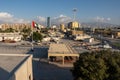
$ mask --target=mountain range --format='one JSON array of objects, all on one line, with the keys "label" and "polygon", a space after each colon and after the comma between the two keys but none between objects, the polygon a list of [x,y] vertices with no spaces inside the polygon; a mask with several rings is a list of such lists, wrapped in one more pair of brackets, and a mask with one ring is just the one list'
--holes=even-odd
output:
[{"label": "mountain range", "polygon": [[91,22],[87,23],[81,23],[81,26],[84,27],[88,27],[95,28],[93,27],[104,28],[108,28],[115,27],[119,27],[120,25],[112,24],[108,23],[104,23],[100,22],[99,23],[95,22]]}]

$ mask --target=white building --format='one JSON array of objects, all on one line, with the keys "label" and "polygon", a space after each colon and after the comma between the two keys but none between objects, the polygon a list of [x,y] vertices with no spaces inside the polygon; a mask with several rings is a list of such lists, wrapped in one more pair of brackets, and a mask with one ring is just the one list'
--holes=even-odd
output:
[{"label": "white building", "polygon": [[89,38],[90,38],[92,37],[86,34],[82,34],[84,35],[76,35],[74,36],[74,40],[83,40]]},{"label": "white building", "polygon": [[83,40],[86,42],[93,43],[94,42],[94,38],[87,38]]},{"label": "white building", "polygon": [[50,41],[52,39],[50,37],[46,37],[45,39],[44,37],[42,41]]},{"label": "white building", "polygon": [[0,41],[9,40],[14,41],[18,42],[16,41],[21,41],[22,37],[23,36],[18,33],[0,33]]}]

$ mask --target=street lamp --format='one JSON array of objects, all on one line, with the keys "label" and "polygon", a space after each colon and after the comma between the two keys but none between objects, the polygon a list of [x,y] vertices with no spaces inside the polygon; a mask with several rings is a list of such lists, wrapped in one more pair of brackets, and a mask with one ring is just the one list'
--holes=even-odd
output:
[{"label": "street lamp", "polygon": [[75,21],[76,16],[77,8],[74,8],[73,11],[73,21]]},{"label": "street lamp", "polygon": [[[73,11],[73,22],[75,22],[77,9],[78,8],[74,8]],[[75,32],[75,23],[73,23],[74,30]]]}]

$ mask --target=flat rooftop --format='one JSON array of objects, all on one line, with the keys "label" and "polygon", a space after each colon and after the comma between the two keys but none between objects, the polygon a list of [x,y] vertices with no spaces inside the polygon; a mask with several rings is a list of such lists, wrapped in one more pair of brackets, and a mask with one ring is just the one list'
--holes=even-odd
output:
[{"label": "flat rooftop", "polygon": [[0,80],[7,80],[10,76],[12,74],[16,71],[19,67],[28,57],[28,55],[12,54],[0,54]]},{"label": "flat rooftop", "polygon": [[71,49],[69,48],[70,47],[64,44],[50,44],[50,46],[48,52],[53,53],[71,53]]},{"label": "flat rooftop", "polygon": [[0,48],[0,54],[4,54],[2,53],[9,54],[25,54],[29,52],[31,48],[29,47],[22,47],[16,46],[18,47],[12,46],[6,46],[8,45],[4,46],[1,45]]}]

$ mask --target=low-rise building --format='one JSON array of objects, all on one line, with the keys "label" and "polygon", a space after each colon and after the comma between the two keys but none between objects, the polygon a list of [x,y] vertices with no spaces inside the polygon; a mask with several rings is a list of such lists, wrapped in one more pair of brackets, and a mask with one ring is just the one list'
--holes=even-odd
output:
[{"label": "low-rise building", "polygon": [[33,80],[33,74],[32,71],[33,73],[32,68],[32,55],[24,54],[0,54],[0,80]]},{"label": "low-rise building", "polygon": [[83,35],[85,33],[81,30],[82,31],[79,30],[71,30],[71,35]]},{"label": "low-rise building", "polygon": [[115,38],[120,38],[120,31],[116,31],[112,34],[114,34]]},{"label": "low-rise building", "polygon": [[90,39],[92,37],[89,35],[86,34],[82,35],[76,35],[72,38],[75,40],[79,40]]},{"label": "low-rise building", "polygon": [[94,38],[88,38],[84,39],[84,42],[93,43],[94,42]]},{"label": "low-rise building", "polygon": [[15,42],[20,41],[21,41],[22,37],[23,36],[18,33],[0,33],[0,41],[17,41]]}]

